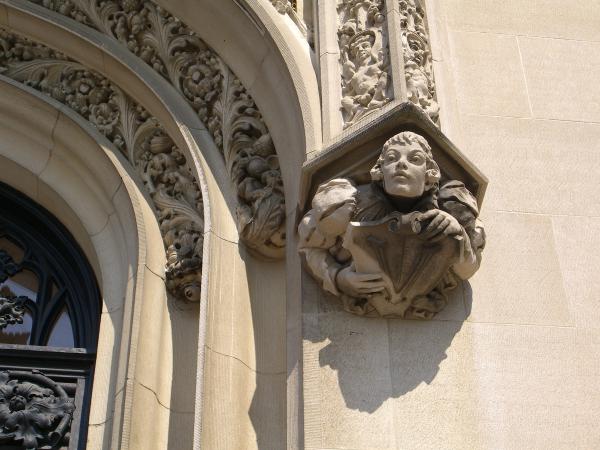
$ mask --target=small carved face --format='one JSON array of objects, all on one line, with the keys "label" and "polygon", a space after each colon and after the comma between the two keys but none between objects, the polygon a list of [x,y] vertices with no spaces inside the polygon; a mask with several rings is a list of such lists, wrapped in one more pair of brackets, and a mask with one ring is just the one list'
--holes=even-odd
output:
[{"label": "small carved face", "polygon": [[369,53],[371,49],[370,43],[368,42],[361,42],[355,49],[355,54],[361,59],[366,59],[369,55]]},{"label": "small carved face", "polygon": [[353,59],[358,62],[367,60],[371,57],[371,53],[372,45],[371,41],[367,38],[363,39],[359,39],[351,45],[350,52]]},{"label": "small carved face", "polygon": [[417,143],[405,144],[396,143],[390,146],[385,152],[381,166],[384,189],[389,195],[406,198],[416,198],[422,196],[427,186],[427,155]]}]

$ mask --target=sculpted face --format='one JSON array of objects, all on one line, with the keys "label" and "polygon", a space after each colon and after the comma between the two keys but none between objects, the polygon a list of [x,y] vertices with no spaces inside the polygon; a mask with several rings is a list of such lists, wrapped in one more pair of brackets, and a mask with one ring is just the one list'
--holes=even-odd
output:
[{"label": "sculpted face", "polygon": [[385,152],[381,166],[383,174],[383,183],[385,192],[393,196],[407,198],[416,198],[422,196],[426,188],[427,176],[427,155],[417,143],[407,144],[396,143],[391,145]]},{"label": "sculpted face", "polygon": [[350,51],[355,61],[361,62],[369,59],[371,55],[370,53],[372,46],[370,40],[362,40],[354,43],[351,47]]}]

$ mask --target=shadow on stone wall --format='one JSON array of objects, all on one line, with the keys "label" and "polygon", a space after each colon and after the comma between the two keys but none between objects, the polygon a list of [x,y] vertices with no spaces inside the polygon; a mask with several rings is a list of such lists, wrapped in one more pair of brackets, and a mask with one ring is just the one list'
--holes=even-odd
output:
[{"label": "shadow on stone wall", "polygon": [[171,322],[173,353],[173,370],[171,376],[172,389],[169,407],[170,413],[168,438],[169,448],[193,448],[194,418],[198,345],[199,303],[185,303],[180,300],[169,297],[167,305]]},{"label": "shadow on stone wall", "polygon": [[[338,384],[347,408],[373,413],[388,399],[401,397],[416,388],[422,383],[431,383],[437,375],[441,363],[447,356],[446,352],[471,310],[472,296],[470,285],[464,282],[451,296],[448,307],[436,319],[429,321],[366,318],[358,317],[341,310],[335,297],[327,295],[318,295],[318,311],[304,314],[304,339],[312,342],[308,346],[314,353],[308,356],[305,344],[305,361],[311,358],[318,359],[319,368],[314,364],[305,364],[305,378],[310,370],[319,370],[322,395],[321,403],[329,401],[324,397],[331,395],[331,403],[335,404],[337,395],[333,392]],[[329,366],[334,372],[322,369]]]}]

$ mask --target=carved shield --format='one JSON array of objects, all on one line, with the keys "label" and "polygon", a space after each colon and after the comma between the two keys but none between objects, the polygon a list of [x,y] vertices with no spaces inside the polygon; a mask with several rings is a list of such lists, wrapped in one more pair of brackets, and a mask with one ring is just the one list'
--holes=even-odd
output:
[{"label": "carved shield", "polygon": [[428,295],[440,282],[451,266],[459,257],[459,237],[445,237],[440,241],[432,243],[421,238],[418,233],[421,227],[417,219],[418,213],[405,214],[393,213],[378,221],[366,222],[352,222],[348,225],[343,245],[352,255],[356,272],[369,273],[381,273],[386,286],[385,292],[371,295],[368,300],[381,316],[398,316],[403,317],[407,309],[418,299]]}]

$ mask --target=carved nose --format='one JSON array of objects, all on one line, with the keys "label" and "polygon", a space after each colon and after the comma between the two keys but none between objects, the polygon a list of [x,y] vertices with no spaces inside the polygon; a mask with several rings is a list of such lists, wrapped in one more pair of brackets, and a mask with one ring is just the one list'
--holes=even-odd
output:
[{"label": "carved nose", "polygon": [[398,160],[398,167],[403,169],[407,169],[408,167],[407,161],[405,160]]}]

